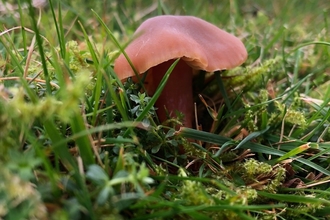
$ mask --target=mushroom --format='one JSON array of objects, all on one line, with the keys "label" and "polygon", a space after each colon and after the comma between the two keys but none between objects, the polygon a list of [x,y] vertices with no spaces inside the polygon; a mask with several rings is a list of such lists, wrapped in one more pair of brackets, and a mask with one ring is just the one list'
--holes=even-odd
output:
[{"label": "mushroom", "polygon": [[[241,65],[247,58],[247,52],[243,44],[238,38],[199,18],[191,16],[181,16],[165,15],[151,18],[142,23],[138,28],[134,34],[135,38],[127,47],[125,51],[134,67],[139,74],[148,73],[144,84],[149,95],[152,96],[162,78],[170,66],[176,59],[181,58],[173,70],[162,93],[155,104],[157,108],[157,115],[161,122],[167,119],[167,111],[172,117],[176,110],[184,114],[183,126],[192,127],[193,121],[193,102],[192,79],[197,70],[203,70],[207,72],[211,72],[228,69]],[[134,71],[125,57],[121,54],[116,60],[114,65],[114,70],[121,80],[134,76]]]}]

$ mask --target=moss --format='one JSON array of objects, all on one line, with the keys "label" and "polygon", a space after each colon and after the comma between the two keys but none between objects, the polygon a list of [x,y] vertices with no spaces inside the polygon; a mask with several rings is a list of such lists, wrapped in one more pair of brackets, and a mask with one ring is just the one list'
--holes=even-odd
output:
[{"label": "moss", "polygon": [[[190,180],[184,180],[179,190],[177,190],[181,193],[179,195],[180,197],[186,205],[193,205],[210,204],[208,205],[214,204],[214,202],[211,196],[209,196],[203,188],[201,182],[194,181]],[[187,177],[187,175],[183,169],[179,169],[179,176]]]},{"label": "moss", "polygon": [[249,185],[258,189],[263,190],[270,192],[275,193],[282,184],[285,178],[286,174],[286,169],[278,165],[272,166],[266,163],[257,161],[258,160],[253,159],[249,159],[239,166],[241,166],[242,179],[243,178],[247,185]]},{"label": "moss", "polygon": [[284,116],[284,121],[292,125],[297,125],[302,127],[303,129],[306,128],[307,124],[306,118],[302,111],[301,112],[296,110],[291,106],[287,108],[285,105],[277,101],[274,101],[274,102],[276,109],[271,115],[271,116],[269,119],[268,124],[280,123]]},{"label": "moss", "polygon": [[47,215],[46,208],[42,202],[41,197],[38,191],[34,189],[33,185],[28,181],[22,180],[19,176],[12,173],[9,170],[2,166],[0,173],[1,180],[0,185],[0,218],[17,219],[46,219]]}]

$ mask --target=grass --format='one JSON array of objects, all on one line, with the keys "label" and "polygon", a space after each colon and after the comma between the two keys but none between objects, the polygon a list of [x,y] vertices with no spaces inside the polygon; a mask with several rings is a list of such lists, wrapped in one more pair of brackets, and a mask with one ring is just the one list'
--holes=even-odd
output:
[{"label": "grass", "polygon": [[[6,10],[0,10],[0,157],[0,218],[9,219],[330,219],[329,156],[330,148],[329,112],[330,92],[329,85],[330,71],[329,7],[326,1],[244,1],[244,5],[238,1],[173,1],[59,1],[52,0],[39,10],[28,1],[5,1]],[[144,19],[160,14],[185,14],[200,17],[241,38],[249,53],[248,60],[239,68],[196,79],[194,83],[198,119],[201,129],[182,128],[175,131],[176,125],[180,123],[180,114],[162,125],[158,122],[153,106],[166,81],[165,77],[155,96],[149,97],[131,80],[120,82],[113,70],[114,60],[132,38],[133,32]]]}]

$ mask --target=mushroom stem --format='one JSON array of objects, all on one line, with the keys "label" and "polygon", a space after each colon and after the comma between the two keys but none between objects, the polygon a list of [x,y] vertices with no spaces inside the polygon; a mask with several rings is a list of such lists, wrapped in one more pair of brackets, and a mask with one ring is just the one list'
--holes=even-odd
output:
[{"label": "mushroom stem", "polygon": [[[170,117],[174,117],[176,111],[182,112],[184,115],[183,125],[187,127],[192,127],[193,119],[193,96],[192,83],[193,71],[191,67],[184,61],[180,60],[175,67],[172,72],[161,94],[155,104],[157,110],[157,114],[160,121],[163,122],[168,119],[167,115],[167,111]],[[154,67],[149,70],[147,79],[148,83],[147,87],[149,88],[150,86],[155,85],[155,87],[151,88],[151,96],[155,91],[157,86],[160,82],[166,72],[174,61],[175,60],[169,60]]]}]

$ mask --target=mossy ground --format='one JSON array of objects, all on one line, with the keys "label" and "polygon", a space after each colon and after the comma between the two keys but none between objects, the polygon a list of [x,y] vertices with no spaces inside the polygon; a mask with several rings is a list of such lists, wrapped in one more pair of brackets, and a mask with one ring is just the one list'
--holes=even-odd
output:
[{"label": "mossy ground", "polygon": [[[169,1],[165,0],[121,1],[48,1],[39,8],[35,8],[37,1],[0,1],[0,139],[0,218],[9,219],[330,219],[329,184],[329,154],[330,150],[329,109],[330,50],[329,23],[330,4],[326,1],[215,1]],[[199,129],[176,129],[182,118],[181,113],[161,125],[158,121],[153,106],[156,97],[147,97],[139,85],[130,80],[121,83],[113,71],[114,59],[130,40],[134,31],[144,19],[161,14],[195,15],[212,23],[242,39],[248,51],[248,60],[240,67],[220,73],[202,74],[193,83]]]}]

